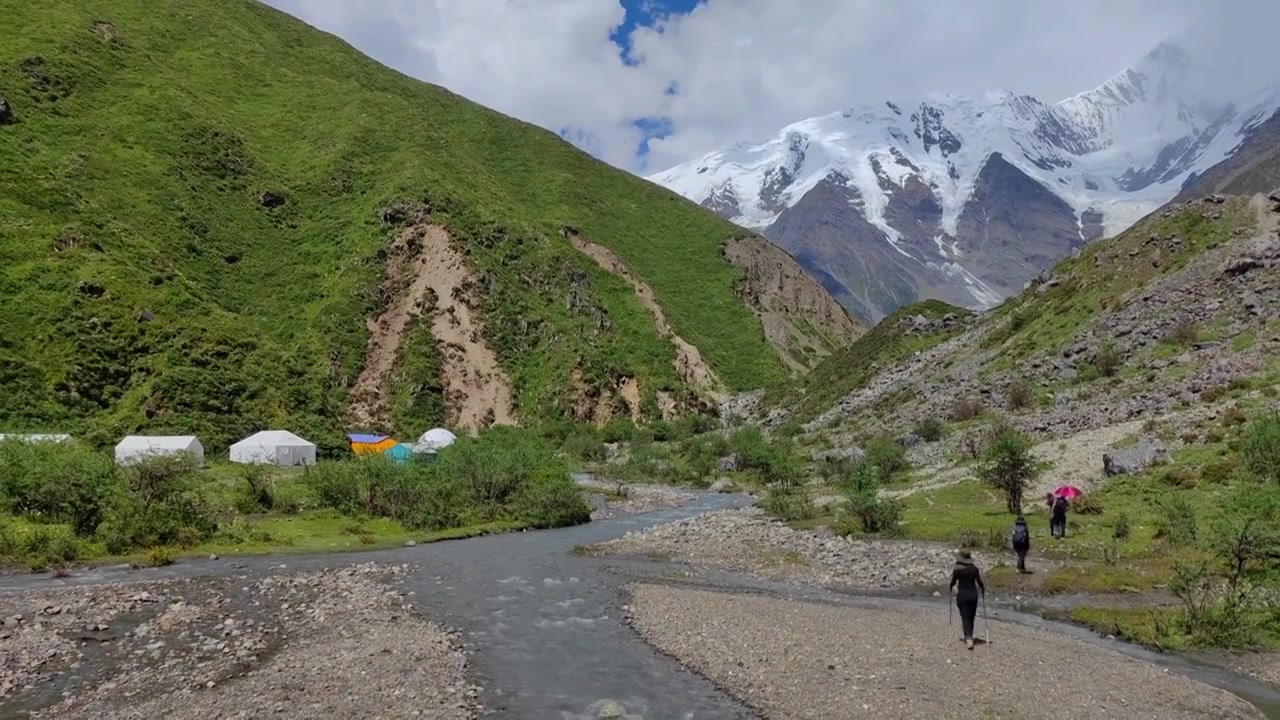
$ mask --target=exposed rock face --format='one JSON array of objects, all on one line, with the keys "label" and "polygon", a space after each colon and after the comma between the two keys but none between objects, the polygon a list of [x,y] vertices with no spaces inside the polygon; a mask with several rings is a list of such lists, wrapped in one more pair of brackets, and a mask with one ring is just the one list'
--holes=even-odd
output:
[{"label": "exposed rock face", "polygon": [[873,324],[900,307],[924,299],[936,299],[960,306],[987,306],[1020,289],[1032,278],[1085,243],[1087,236],[1101,236],[1101,215],[1096,212],[1079,217],[1068,204],[996,153],[989,158],[979,174],[973,193],[959,218],[955,238],[943,232],[943,209],[932,188],[913,175],[897,186],[881,163],[872,163],[890,196],[884,211],[885,222],[897,232],[893,242],[884,229],[868,221],[862,209],[866,200],[843,173],[831,173],[791,207],[784,209],[765,233],[819,279],[830,293],[862,321]]},{"label": "exposed rock face", "polygon": [[727,261],[746,272],[738,288],[739,296],[755,311],[762,324],[766,338],[788,365],[798,371],[808,370],[834,349],[842,346],[865,331],[816,279],[812,277],[789,255],[759,236],[746,236],[730,240],[725,246],[724,254]]},{"label": "exposed rock face", "polygon": [[1003,295],[1016,293],[1025,282],[1068,255],[1073,248],[1083,244],[1075,213],[1067,203],[1004,159],[998,152],[989,158],[981,173],[973,194],[959,220],[956,246],[965,262],[982,281]]}]

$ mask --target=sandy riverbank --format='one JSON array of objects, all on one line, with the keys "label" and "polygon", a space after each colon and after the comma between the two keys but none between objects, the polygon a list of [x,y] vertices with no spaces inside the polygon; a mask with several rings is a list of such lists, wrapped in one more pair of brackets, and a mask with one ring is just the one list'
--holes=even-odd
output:
[{"label": "sandy riverbank", "polygon": [[[1262,718],[1255,707],[1226,692],[1129,657],[1069,637],[1000,622],[991,623],[992,644],[968,652],[960,641],[958,625],[950,628],[941,602],[936,610],[897,606],[843,607],[650,585],[635,585],[628,611],[633,626],[648,642],[770,717],[800,720],[842,717],[1195,718]],[[1046,688],[1054,688],[1054,706],[1046,705]]]}]

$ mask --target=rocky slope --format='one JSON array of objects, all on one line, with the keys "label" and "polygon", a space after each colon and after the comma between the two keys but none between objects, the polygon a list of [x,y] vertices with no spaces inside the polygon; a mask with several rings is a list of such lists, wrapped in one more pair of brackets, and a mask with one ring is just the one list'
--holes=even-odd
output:
[{"label": "rocky slope", "polygon": [[[198,433],[210,452],[265,426],[289,427],[331,451],[343,448],[343,431],[371,429],[412,437],[441,422],[470,428],[573,417],[576,396],[597,397],[594,407],[647,419],[700,406],[709,390],[676,360],[695,354],[726,391],[755,387],[806,369],[860,329],[791,258],[780,253],[763,267],[735,253],[742,230],[676,195],[597,161],[555,136],[378,65],[349,46],[255,0],[197,1],[159,8],[137,0],[62,5],[24,0],[5,3],[0,49],[0,347],[0,431],[55,429],[110,444],[129,431]],[[568,240],[565,227],[610,252],[651,297],[638,298],[632,283],[602,268]]]},{"label": "rocky slope", "polygon": [[[815,388],[801,380],[786,391],[767,393],[761,408],[775,424],[794,418],[813,431],[852,422],[866,431],[906,432],[924,416],[958,420],[962,403],[1008,412],[1012,420],[1041,435],[1065,435],[1133,420],[1142,420],[1214,400],[1230,388],[1262,388],[1280,378],[1280,234],[1280,204],[1259,194],[1250,198],[1216,196],[1172,205],[1114,239],[1092,244],[1043,275],[996,311],[972,319],[959,334],[939,323],[898,320],[899,328],[875,328],[867,339],[893,332],[914,337],[915,355],[887,363],[824,406],[805,401],[808,396],[830,397],[827,379]],[[1023,386],[1030,400],[1010,407],[1014,385]],[[1113,367],[1100,371],[1102,351],[1114,351]],[[813,377],[830,375],[820,366]]]},{"label": "rocky slope", "polygon": [[811,270],[854,314],[871,323],[918,299],[933,298],[973,308],[990,307],[1084,243],[1121,231],[1174,196],[1224,158],[1255,156],[1247,140],[1267,137],[1266,124],[1280,106],[1280,83],[1250,89],[1229,100],[1207,92],[1198,58],[1168,42],[1102,86],[1056,104],[1002,90],[980,98],[937,95],[911,102],[891,101],[800,121],[764,144],[740,143],[650,177],[745,227],[757,228]]}]

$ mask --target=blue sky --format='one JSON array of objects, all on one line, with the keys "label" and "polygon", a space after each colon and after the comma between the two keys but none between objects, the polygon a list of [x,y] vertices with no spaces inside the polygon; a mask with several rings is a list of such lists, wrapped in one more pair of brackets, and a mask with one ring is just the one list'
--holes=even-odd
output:
[{"label": "blue sky", "polygon": [[[632,54],[632,34],[638,27],[653,27],[660,19],[688,14],[705,0],[621,0],[626,13],[624,22],[610,34],[610,40],[619,47],[620,56],[627,65],[634,66],[640,64]],[[649,153],[649,140],[666,138],[674,132],[674,123],[670,117],[648,117],[633,120],[632,125],[642,134],[635,150],[638,160],[643,164]],[[678,82],[672,81],[665,93],[669,97],[679,92]]]}]

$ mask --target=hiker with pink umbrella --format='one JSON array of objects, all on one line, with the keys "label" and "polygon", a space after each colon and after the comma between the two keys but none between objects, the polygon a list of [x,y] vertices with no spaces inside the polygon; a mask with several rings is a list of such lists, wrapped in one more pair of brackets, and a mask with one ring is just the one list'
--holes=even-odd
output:
[{"label": "hiker with pink umbrella", "polygon": [[1059,539],[1065,538],[1066,526],[1066,516],[1070,500],[1083,495],[1082,491],[1075,486],[1065,485],[1060,487],[1051,493],[1051,519],[1050,526],[1052,536]]}]

